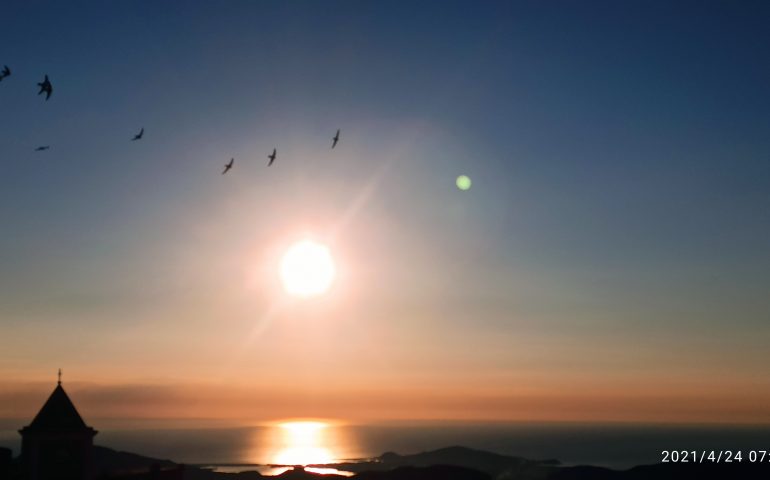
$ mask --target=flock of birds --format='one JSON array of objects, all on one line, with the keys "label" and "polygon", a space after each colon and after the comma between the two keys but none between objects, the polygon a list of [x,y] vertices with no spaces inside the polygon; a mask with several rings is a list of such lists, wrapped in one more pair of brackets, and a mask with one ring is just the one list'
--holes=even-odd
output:
[{"label": "flock of birds", "polygon": [[[272,165],[277,157],[277,150],[275,147],[272,152],[268,157],[269,161],[267,165],[268,167]],[[224,169],[222,172],[223,175],[233,168],[234,164],[234,157],[229,162],[224,165]],[[335,148],[339,140],[340,136],[340,129],[337,129],[335,136],[332,139],[332,144],[331,149]],[[141,139],[144,132],[144,128],[140,129],[142,130],[131,140],[136,140]]]},{"label": "flock of birds", "polygon": [[[53,91],[53,87],[46,73],[42,82],[37,83],[40,89],[37,95],[46,94],[45,100],[47,101],[51,96]],[[0,81],[11,75],[11,70],[6,64],[0,72]],[[268,167],[273,164],[277,157],[277,150],[275,147],[271,154],[267,156],[269,160]],[[337,129],[335,136],[332,139],[332,144],[331,149],[335,148],[340,138],[340,129]],[[233,168],[234,164],[234,157],[229,162],[224,165],[223,175]],[[142,127],[138,133],[134,135],[131,141],[142,140],[144,133],[144,127]],[[35,148],[35,151],[44,151],[50,149],[50,145],[45,145]]]}]

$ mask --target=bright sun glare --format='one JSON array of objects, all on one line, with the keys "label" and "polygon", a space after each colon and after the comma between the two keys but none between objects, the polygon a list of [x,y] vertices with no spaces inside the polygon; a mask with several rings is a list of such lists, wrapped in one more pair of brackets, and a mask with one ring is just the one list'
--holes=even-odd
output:
[{"label": "bright sun glare", "polygon": [[320,422],[300,421],[302,422],[287,422],[280,425],[283,432],[283,441],[284,447],[275,458],[276,464],[287,465],[327,464],[335,461],[329,449],[325,447],[322,435],[323,430],[328,426],[324,423]]},{"label": "bright sun glare", "polygon": [[280,274],[285,290],[290,294],[301,297],[309,297],[319,295],[328,291],[334,279],[335,273],[334,263],[329,250],[325,245],[309,240],[302,240],[291,246],[283,256],[280,267]]}]

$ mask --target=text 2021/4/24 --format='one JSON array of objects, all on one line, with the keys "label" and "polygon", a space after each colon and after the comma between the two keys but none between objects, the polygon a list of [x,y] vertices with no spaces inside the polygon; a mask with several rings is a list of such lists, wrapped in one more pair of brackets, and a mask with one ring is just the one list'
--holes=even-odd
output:
[{"label": "text 2021/4/24", "polygon": [[744,462],[755,463],[770,462],[770,450],[661,450],[661,463],[740,463]]}]

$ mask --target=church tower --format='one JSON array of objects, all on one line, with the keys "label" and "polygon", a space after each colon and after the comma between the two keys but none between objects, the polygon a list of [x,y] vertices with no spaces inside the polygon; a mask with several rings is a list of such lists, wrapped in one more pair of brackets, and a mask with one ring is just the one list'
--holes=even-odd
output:
[{"label": "church tower", "polygon": [[61,385],[61,369],[57,386],[39,412],[30,424],[19,431],[22,437],[22,449],[21,454],[26,480],[89,480],[93,479],[92,455],[93,439],[97,431],[86,425]]}]

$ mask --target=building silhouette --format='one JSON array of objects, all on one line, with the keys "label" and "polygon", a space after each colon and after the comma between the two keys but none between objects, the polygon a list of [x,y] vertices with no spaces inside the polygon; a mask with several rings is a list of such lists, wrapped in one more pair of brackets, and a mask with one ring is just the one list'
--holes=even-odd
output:
[{"label": "building silhouette", "polygon": [[85,423],[61,385],[61,372],[59,372],[59,379],[56,387],[30,424],[18,431],[22,435],[21,464],[24,478],[28,480],[90,480],[94,478],[93,457],[93,438],[98,432]]}]

